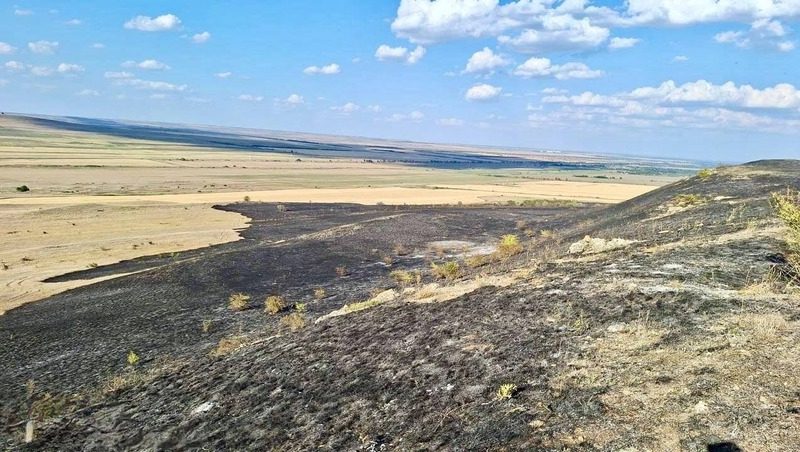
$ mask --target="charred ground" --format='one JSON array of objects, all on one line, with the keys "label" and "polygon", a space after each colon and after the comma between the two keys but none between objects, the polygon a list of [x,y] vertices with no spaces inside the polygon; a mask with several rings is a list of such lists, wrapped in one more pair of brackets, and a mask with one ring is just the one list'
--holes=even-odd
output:
[{"label": "charred ground", "polygon": [[[0,318],[0,395],[3,399],[6,447],[22,449],[20,421],[26,418],[25,381],[35,379],[34,405],[40,428],[32,449],[91,450],[192,448],[306,450],[531,449],[554,450],[703,450],[710,444],[731,440],[746,450],[788,450],[800,440],[800,381],[795,368],[800,355],[800,303],[780,265],[784,234],[768,203],[771,193],[799,186],[800,161],[770,161],[716,170],[606,209],[592,206],[577,209],[437,208],[290,205],[284,213],[276,205],[244,204],[227,206],[253,219],[242,241],[173,256],[158,256],[63,276],[67,278],[136,271],[140,272],[82,288],[9,312]],[[471,255],[496,245],[502,234],[518,234],[526,250],[481,264]],[[459,261],[461,271],[452,280],[431,285],[430,262]],[[298,301],[306,304],[306,326],[294,332],[280,321]],[[286,312],[271,317],[263,312],[263,298],[274,293],[290,301]],[[252,309],[229,311],[226,298],[235,291],[252,295]],[[371,308],[313,322],[343,305],[372,299]],[[399,285],[389,275],[396,269],[420,270],[422,281]],[[222,339],[236,339],[236,347],[221,356],[208,356]],[[515,385],[507,401],[496,397],[501,384]],[[572,245],[588,236],[619,242],[586,241],[584,252]],[[127,367],[125,355],[134,349],[142,361]],[[202,331],[202,320],[211,320],[209,331]]]}]

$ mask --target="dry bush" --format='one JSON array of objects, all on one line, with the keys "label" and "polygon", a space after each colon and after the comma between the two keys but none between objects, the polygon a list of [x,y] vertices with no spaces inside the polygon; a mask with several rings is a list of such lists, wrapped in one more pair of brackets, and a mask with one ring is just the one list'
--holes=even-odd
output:
[{"label": "dry bush", "polygon": [[777,216],[785,223],[789,230],[786,239],[788,249],[787,260],[793,268],[796,273],[800,273],[800,192],[793,190],[788,190],[784,193],[773,193],[771,203]]},{"label": "dry bush", "polygon": [[349,273],[348,269],[344,266],[337,266],[335,269],[336,274],[340,277],[344,277],[348,275],[349,275]]},{"label": "dry bush", "polygon": [[209,333],[213,325],[213,321],[209,319],[204,319],[202,322],[201,328],[203,333]]},{"label": "dry bush", "polygon": [[409,254],[409,250],[402,244],[395,244],[393,250],[396,256],[405,256]]},{"label": "dry bush", "polygon": [[671,205],[678,207],[689,207],[704,204],[707,200],[703,197],[699,195],[695,194],[681,194],[674,197],[671,201]]},{"label": "dry bush", "polygon": [[516,229],[523,231],[528,228],[528,224],[526,220],[517,220],[516,223]]},{"label": "dry bush", "polygon": [[461,273],[461,269],[459,263],[455,261],[447,261],[442,264],[438,264],[434,263],[431,264],[432,271],[434,276],[440,279],[452,280],[457,278]]},{"label": "dry bush", "polygon": [[219,357],[227,355],[235,351],[243,346],[247,343],[246,337],[242,336],[231,336],[220,339],[220,340],[216,348],[209,353],[213,357]]},{"label": "dry bush", "polygon": [[302,329],[306,324],[306,322],[304,314],[298,311],[287,315],[281,318],[281,324],[289,328],[290,330],[295,331]]},{"label": "dry bush", "polygon": [[286,305],[285,299],[281,296],[271,295],[266,298],[264,303],[265,309],[264,309],[267,314],[274,315],[285,309]]},{"label": "dry bush", "polygon": [[404,270],[396,270],[391,272],[389,276],[393,279],[399,284],[411,284],[417,282],[422,279],[420,273],[414,273]]},{"label": "dry bush", "polygon": [[109,394],[110,393],[116,393],[141,384],[147,381],[146,375],[142,372],[136,371],[130,371],[120,375],[116,375],[106,380],[102,387],[102,392]]},{"label": "dry bush", "polygon": [[287,211],[287,207],[283,204],[278,204],[276,207],[276,209],[277,211],[282,213]]},{"label": "dry bush", "polygon": [[386,255],[382,257],[381,261],[387,266],[392,266],[394,263],[394,258],[390,255]]},{"label": "dry bush", "polygon": [[244,293],[234,293],[229,297],[228,301],[228,305],[231,310],[236,311],[241,311],[245,310],[249,306],[250,296]]},{"label": "dry bush", "polygon": [[502,236],[497,248],[497,252],[501,258],[507,258],[516,255],[523,251],[523,247],[520,243],[518,236],[511,234],[506,235]]},{"label": "dry bush", "polygon": [[326,290],[323,288],[316,288],[313,295],[316,300],[320,300],[325,298],[327,294]]}]

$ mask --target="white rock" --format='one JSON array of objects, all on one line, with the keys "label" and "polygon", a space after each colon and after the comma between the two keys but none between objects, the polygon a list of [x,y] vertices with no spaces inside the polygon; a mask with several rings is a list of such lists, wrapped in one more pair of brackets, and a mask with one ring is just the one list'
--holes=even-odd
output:
[{"label": "white rock", "polygon": [[198,406],[192,410],[192,414],[195,415],[201,414],[210,411],[215,405],[215,403],[211,401],[207,401]]}]

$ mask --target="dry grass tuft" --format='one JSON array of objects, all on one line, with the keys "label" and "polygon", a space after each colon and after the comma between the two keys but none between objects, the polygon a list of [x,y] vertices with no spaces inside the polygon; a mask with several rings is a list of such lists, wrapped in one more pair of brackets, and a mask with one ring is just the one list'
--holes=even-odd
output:
[{"label": "dry grass tuft", "polygon": [[420,284],[422,276],[420,272],[411,272],[404,270],[396,270],[391,272],[389,276],[393,279],[399,284],[403,285],[414,284]]},{"label": "dry grass tuft", "polygon": [[251,297],[244,293],[234,293],[229,297],[228,304],[230,310],[237,311],[242,311],[248,308]]},{"label": "dry grass tuft", "polygon": [[349,272],[346,266],[337,266],[335,269],[337,276],[342,277],[349,275]]},{"label": "dry grass tuft", "polygon": [[281,318],[281,324],[288,328],[292,331],[297,331],[305,327],[306,323],[305,316],[302,312],[296,311]]},{"label": "dry grass tuft", "polygon": [[405,256],[409,254],[410,253],[408,249],[402,244],[395,244],[393,250],[395,255],[400,256]]},{"label": "dry grass tuft", "polygon": [[218,357],[225,356],[241,348],[249,342],[245,336],[231,336],[220,339],[220,340],[216,348],[209,353],[213,357]]},{"label": "dry grass tuft", "polygon": [[316,288],[313,293],[314,299],[319,300],[324,299],[327,295],[327,291],[323,288]]},{"label": "dry grass tuft", "polygon": [[502,401],[508,400],[512,398],[517,390],[517,385],[512,383],[507,383],[499,386],[496,392],[496,399]]},{"label": "dry grass tuft", "polygon": [[497,248],[497,252],[501,258],[507,258],[523,252],[523,247],[520,243],[518,236],[513,234],[508,234],[503,236],[502,236],[499,244]]},{"label": "dry grass tuft", "polygon": [[706,198],[696,194],[681,194],[674,197],[671,201],[671,205],[682,208],[690,207],[699,205],[703,204],[707,202]]},{"label": "dry grass tuft", "polygon": [[270,315],[274,315],[285,309],[286,305],[285,299],[281,296],[271,295],[266,298],[264,303],[265,307],[265,312]]},{"label": "dry grass tuft", "polygon": [[447,261],[442,264],[438,264],[434,263],[431,264],[432,271],[434,276],[440,279],[453,280],[457,278],[461,273],[461,269],[459,263],[455,261]]},{"label": "dry grass tuft", "polygon": [[710,179],[710,178],[717,173],[714,169],[706,168],[705,168],[700,170],[697,174],[697,175],[700,179],[705,181],[706,180]]},{"label": "dry grass tuft", "polygon": [[787,259],[794,269],[796,273],[800,273],[800,192],[793,190],[788,190],[784,193],[773,193],[771,203],[776,214],[786,225],[789,229],[786,240],[788,250]]}]

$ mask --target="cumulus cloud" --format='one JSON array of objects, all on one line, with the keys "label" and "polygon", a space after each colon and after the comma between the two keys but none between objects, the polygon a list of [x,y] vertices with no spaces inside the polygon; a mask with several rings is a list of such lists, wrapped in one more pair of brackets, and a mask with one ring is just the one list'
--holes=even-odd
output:
[{"label": "cumulus cloud", "polygon": [[260,102],[264,100],[264,97],[259,95],[243,94],[242,94],[237,97],[238,100],[249,102]]},{"label": "cumulus cloud", "polygon": [[33,66],[35,67],[31,67],[30,71],[32,75],[39,77],[47,77],[53,74],[53,69],[45,66]]},{"label": "cumulus cloud", "polygon": [[120,72],[116,73],[112,72],[106,72],[105,77],[112,80],[115,85],[122,86],[129,86],[137,89],[155,91],[169,91],[180,92],[184,91],[189,87],[185,84],[174,84],[169,82],[145,80],[136,78],[131,74],[124,72]]},{"label": "cumulus cloud", "polygon": [[84,89],[82,90],[77,92],[76,95],[79,96],[91,96],[95,97],[100,95],[100,94],[97,90],[89,89]]},{"label": "cumulus cloud", "polygon": [[169,65],[154,59],[147,59],[140,62],[129,60],[122,63],[121,66],[127,68],[136,68],[146,70],[166,70],[171,69]]},{"label": "cumulus cloud", "polygon": [[290,95],[283,101],[287,104],[291,106],[295,106],[304,104],[304,97],[298,94],[292,94]]},{"label": "cumulus cloud", "polygon": [[82,21],[79,19],[74,18],[76,19],[71,19],[66,21],[65,24],[67,25],[74,26],[78,26],[82,24]]},{"label": "cumulus cloud", "polygon": [[5,68],[10,71],[17,72],[22,71],[26,69],[26,65],[23,63],[16,61],[11,60],[13,61],[7,61],[4,65]]},{"label": "cumulus cloud", "polygon": [[501,55],[495,54],[489,47],[484,47],[483,49],[474,53],[469,59],[464,70],[461,72],[466,73],[491,73],[498,69],[511,64],[510,60]]},{"label": "cumulus cloud", "polygon": [[229,71],[225,71],[225,72],[214,73],[215,77],[223,79],[229,78],[233,73]]},{"label": "cumulus cloud", "polygon": [[201,44],[206,42],[210,40],[211,36],[211,33],[207,31],[203,31],[205,32],[194,34],[191,38],[193,42],[197,44]]},{"label": "cumulus cloud", "polygon": [[678,55],[674,57],[673,56],[672,62],[679,63],[685,62],[689,60],[689,57],[688,57],[684,55]]},{"label": "cumulus cloud", "polygon": [[556,51],[574,51],[595,48],[606,42],[610,34],[609,29],[595,25],[587,18],[577,19],[569,15],[557,15],[555,16],[545,16],[542,20],[541,29],[527,29],[516,36],[501,35],[498,39],[500,43],[520,53],[538,53]]},{"label": "cumulus cloud", "polygon": [[7,43],[0,41],[0,55],[7,55],[11,54],[15,52],[16,48]]},{"label": "cumulus cloud", "polygon": [[419,122],[423,120],[425,116],[422,112],[416,110],[407,114],[401,113],[396,113],[385,119],[390,122],[401,122],[406,121]]},{"label": "cumulus cloud", "polygon": [[514,75],[525,78],[531,78],[554,77],[559,80],[574,79],[588,79],[597,78],[603,76],[605,72],[598,70],[593,70],[583,63],[573,62],[566,63],[562,65],[555,65],[547,58],[540,58],[532,57],[519,66],[517,66],[513,72]]},{"label": "cumulus cloud", "polygon": [[421,60],[426,53],[426,49],[422,46],[418,46],[412,50],[402,46],[396,47],[392,47],[382,43],[376,50],[374,57],[380,61],[389,61],[391,60],[404,62],[408,64],[414,64]]},{"label": "cumulus cloud", "polygon": [[59,42],[53,41],[40,40],[35,42],[29,42],[28,47],[31,52],[39,54],[52,54],[57,50],[59,46]]},{"label": "cumulus cloud", "polygon": [[633,47],[640,42],[640,39],[634,38],[625,38],[615,37],[610,40],[609,45],[609,49],[620,49],[629,48]]},{"label": "cumulus cloud", "polygon": [[685,25],[714,22],[750,22],[761,19],[784,18],[795,18],[800,17],[800,3],[795,1],[779,0],[699,0],[690,2],[671,0],[629,0],[625,12],[618,22],[624,24],[652,24]]},{"label": "cumulus cloud", "polygon": [[134,78],[134,74],[127,72],[124,71],[120,72],[113,71],[109,71],[104,73],[104,77],[108,79],[119,79]]},{"label": "cumulus cloud", "polygon": [[65,74],[73,74],[83,72],[85,70],[83,66],[77,64],[61,63],[56,68],[58,73]]},{"label": "cumulus cloud", "polygon": [[320,66],[311,66],[307,67],[302,71],[306,74],[311,75],[332,75],[340,73],[341,69],[339,65],[335,63],[332,63],[327,65],[319,67]]},{"label": "cumulus cloud", "polygon": [[19,8],[15,9],[14,14],[17,16],[30,16],[34,14],[35,13],[31,10],[27,9],[22,9]]},{"label": "cumulus cloud", "polygon": [[752,23],[749,31],[728,31],[719,33],[714,36],[714,40],[719,43],[733,44],[741,48],[763,47],[776,49],[785,52],[792,51],[795,47],[795,43],[787,38],[789,31],[779,20],[760,19]]},{"label": "cumulus cloud", "polygon": [[124,24],[124,28],[129,29],[148,32],[167,31],[177,29],[181,24],[180,18],[173,14],[167,14],[154,17],[140,15],[131,19]]},{"label": "cumulus cloud", "polygon": [[348,102],[343,105],[339,106],[333,106],[329,108],[332,110],[346,115],[360,110],[361,108],[360,106],[352,102]]},{"label": "cumulus cloud", "polygon": [[503,88],[487,84],[477,84],[468,89],[465,95],[465,99],[469,101],[489,101],[498,97],[502,91]]},{"label": "cumulus cloud", "polygon": [[437,119],[437,124],[443,126],[457,127],[462,126],[464,125],[464,121],[460,119],[456,118],[442,118],[438,120]]}]

